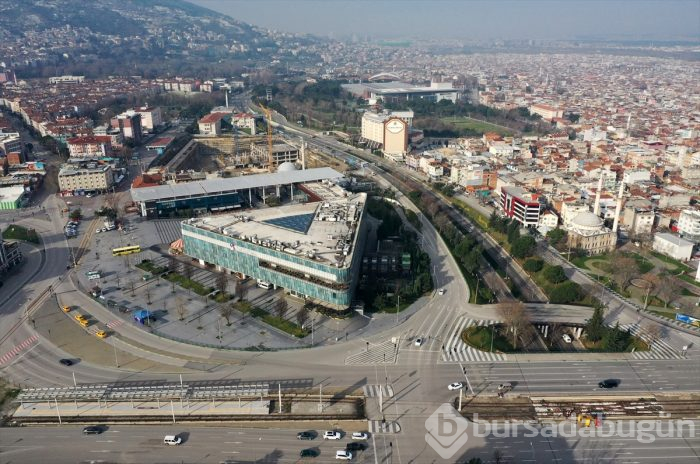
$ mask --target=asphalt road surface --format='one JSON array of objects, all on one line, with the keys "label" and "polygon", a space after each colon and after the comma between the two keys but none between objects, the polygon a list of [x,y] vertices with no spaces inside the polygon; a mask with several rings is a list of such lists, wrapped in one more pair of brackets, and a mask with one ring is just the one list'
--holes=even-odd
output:
[{"label": "asphalt road surface", "polygon": [[[323,429],[318,431],[319,436],[313,440],[297,440],[296,434],[304,429],[266,429],[229,427],[198,427],[174,424],[170,426],[143,426],[109,425],[100,435],[83,435],[81,426],[70,425],[66,426],[26,428],[5,428],[0,434],[0,464],[18,463],[36,464],[45,463],[61,464],[118,462],[123,463],[223,463],[293,463],[304,462],[325,463],[336,462],[335,453],[352,441],[347,434],[340,440],[322,440]],[[361,441],[368,446],[364,451],[353,452],[353,463],[374,463],[375,459],[372,436],[368,441]],[[312,448],[320,452],[319,458],[311,459],[299,459],[300,450]],[[184,440],[181,445],[165,445],[163,441],[164,435],[179,435]]]}]

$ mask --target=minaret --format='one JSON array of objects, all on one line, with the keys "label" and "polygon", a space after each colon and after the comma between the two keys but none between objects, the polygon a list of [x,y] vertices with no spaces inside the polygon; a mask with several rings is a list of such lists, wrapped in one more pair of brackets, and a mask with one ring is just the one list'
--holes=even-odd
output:
[{"label": "minaret", "polygon": [[612,232],[617,232],[619,222],[619,218],[621,213],[622,201],[624,189],[624,181],[621,181],[620,188],[617,201],[613,226]]},{"label": "minaret", "polygon": [[594,205],[594,209],[593,213],[597,216],[599,216],[600,212],[600,201],[601,193],[603,182],[603,171],[601,168],[601,171],[597,189]]},{"label": "minaret", "polygon": [[301,151],[300,149],[301,158],[302,170],[306,170],[306,164],[305,149],[306,143],[302,137],[301,139]]}]

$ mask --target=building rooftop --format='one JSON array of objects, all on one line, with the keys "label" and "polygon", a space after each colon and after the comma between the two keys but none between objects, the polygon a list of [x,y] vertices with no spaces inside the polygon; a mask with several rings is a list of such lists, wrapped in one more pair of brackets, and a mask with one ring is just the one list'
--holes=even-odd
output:
[{"label": "building rooftop", "polygon": [[25,191],[23,185],[14,185],[12,186],[4,187],[0,187],[0,202],[7,202],[9,201],[14,202],[18,199],[23,195]]},{"label": "building rooftop", "polygon": [[341,267],[349,266],[356,239],[356,232],[359,226],[367,197],[365,193],[350,194],[338,186],[318,184],[304,186],[324,199],[318,202],[291,205],[247,211],[243,214],[227,214],[197,219],[190,219],[184,222],[195,227],[235,238],[311,260]]},{"label": "building rooftop", "polygon": [[282,185],[294,183],[301,183],[343,178],[342,174],[328,167],[312,169],[243,176],[228,178],[222,178],[171,185],[162,185],[154,187],[138,188],[131,188],[132,200],[139,202],[179,197],[184,197],[258,188],[265,186]]}]

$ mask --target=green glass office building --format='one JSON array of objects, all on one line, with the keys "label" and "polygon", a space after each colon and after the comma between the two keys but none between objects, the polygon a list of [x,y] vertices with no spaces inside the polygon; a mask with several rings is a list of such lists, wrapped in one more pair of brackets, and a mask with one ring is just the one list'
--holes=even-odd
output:
[{"label": "green glass office building", "polygon": [[324,200],[314,203],[298,204],[188,220],[182,223],[182,233],[185,253],[203,263],[211,263],[222,269],[256,279],[293,294],[334,309],[344,309],[351,305],[363,254],[367,222],[364,218],[366,193],[350,194],[339,187],[324,184],[310,185],[306,186]]}]

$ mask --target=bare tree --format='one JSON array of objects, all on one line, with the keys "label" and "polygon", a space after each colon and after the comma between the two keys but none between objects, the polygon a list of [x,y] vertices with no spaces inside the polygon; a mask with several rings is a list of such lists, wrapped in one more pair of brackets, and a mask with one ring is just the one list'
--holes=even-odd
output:
[{"label": "bare tree", "polygon": [[613,258],[612,264],[611,262],[613,279],[616,281],[621,291],[626,289],[630,280],[639,274],[637,263],[633,258],[620,254],[616,254]]},{"label": "bare tree", "polygon": [[215,285],[216,289],[223,293],[225,292],[228,286],[228,279],[225,273],[218,273],[215,281]]},{"label": "bare tree", "polygon": [[249,288],[248,287],[244,282],[240,282],[237,286],[237,293],[240,300],[245,300],[248,293]]},{"label": "bare tree", "polygon": [[287,313],[289,308],[287,300],[283,297],[282,298],[278,300],[275,304],[273,309],[275,314],[280,318],[283,319]]},{"label": "bare tree", "polygon": [[226,320],[226,325],[229,326],[231,325],[230,319],[233,314],[235,310],[233,306],[228,304],[223,304],[219,306],[219,312],[222,317]]},{"label": "bare tree", "polygon": [[675,277],[667,274],[661,276],[660,279],[658,291],[658,295],[664,302],[664,307],[667,308],[668,304],[675,300],[679,295],[682,286]]},{"label": "bare tree", "polygon": [[167,267],[170,272],[177,273],[179,269],[180,265],[180,262],[174,256],[170,256],[168,261],[168,265]]},{"label": "bare tree", "polygon": [[310,311],[305,304],[296,314],[296,318],[297,322],[300,327],[304,327],[308,321],[310,314],[309,315]]},{"label": "bare tree", "polygon": [[179,295],[176,299],[176,311],[178,315],[180,321],[183,321],[187,315],[189,311],[188,310],[184,303],[184,299],[180,296]]},{"label": "bare tree", "polygon": [[149,305],[152,304],[151,299],[151,293],[150,286],[147,282],[146,286],[145,291],[147,299],[147,302]]},{"label": "bare tree", "polygon": [[648,273],[641,277],[644,282],[645,288],[643,288],[645,294],[644,301],[644,310],[648,307],[649,298],[656,295],[658,293],[661,283],[660,277],[652,273]]},{"label": "bare tree", "polygon": [[183,263],[183,267],[182,271],[184,276],[188,279],[191,279],[194,272],[194,268],[188,263]]},{"label": "bare tree", "polygon": [[663,329],[661,325],[657,323],[651,322],[647,322],[641,329],[641,334],[645,340],[649,343],[651,348],[656,342],[662,338],[663,334]]},{"label": "bare tree", "polygon": [[508,331],[512,333],[513,340],[512,344],[515,349],[518,345],[518,339],[524,335],[530,328],[530,323],[528,315],[525,310],[525,306],[522,302],[515,300],[511,300],[499,304],[497,309],[499,317],[501,318]]}]

